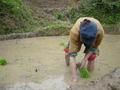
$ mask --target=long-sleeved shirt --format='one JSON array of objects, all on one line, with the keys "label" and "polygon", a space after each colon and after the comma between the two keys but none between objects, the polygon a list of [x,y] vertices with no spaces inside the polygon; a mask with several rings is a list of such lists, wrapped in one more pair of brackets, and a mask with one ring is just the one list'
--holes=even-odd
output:
[{"label": "long-sleeved shirt", "polygon": [[80,28],[81,22],[85,19],[87,19],[95,23],[96,23],[97,27],[97,32],[95,40],[91,47],[92,48],[96,48],[97,49],[101,42],[103,38],[104,32],[104,30],[102,26],[99,21],[94,18],[90,17],[81,17],[83,18],[79,18],[73,26],[71,30],[70,31],[70,42],[69,51],[70,53],[74,52],[78,52],[80,49],[82,44],[80,36]]}]

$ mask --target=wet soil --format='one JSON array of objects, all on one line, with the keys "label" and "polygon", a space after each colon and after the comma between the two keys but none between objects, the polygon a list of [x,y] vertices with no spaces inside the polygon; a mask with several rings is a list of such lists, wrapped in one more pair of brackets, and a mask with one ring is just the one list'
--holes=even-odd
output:
[{"label": "wet soil", "polygon": [[[7,59],[8,64],[4,66],[0,66],[0,90],[68,90],[75,90],[79,89],[80,90],[84,90],[84,88],[89,86],[91,83],[95,83],[107,74],[112,71],[116,68],[120,67],[120,59],[119,61],[120,55],[120,35],[105,35],[104,39],[100,47],[100,54],[97,58],[96,62],[95,63],[95,71],[90,75],[92,76],[88,79],[84,79],[79,76],[79,71],[78,74],[78,82],[76,83],[72,83],[71,80],[71,72],[70,68],[65,65],[64,57],[63,46],[60,45],[61,41],[68,41],[68,37],[61,36],[45,37],[28,38],[24,39],[20,39],[10,40],[0,41],[0,56],[2,56]],[[79,53],[77,59],[77,61],[81,61],[81,59],[83,56],[83,46],[82,49]],[[103,90],[101,89],[95,89],[98,90]]]}]

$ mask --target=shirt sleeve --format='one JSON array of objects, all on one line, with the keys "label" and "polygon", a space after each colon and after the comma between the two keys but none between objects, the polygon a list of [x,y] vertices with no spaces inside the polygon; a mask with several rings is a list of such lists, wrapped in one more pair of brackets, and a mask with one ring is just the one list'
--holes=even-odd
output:
[{"label": "shirt sleeve", "polygon": [[103,39],[103,33],[101,32],[99,33],[98,33],[96,37],[95,44],[93,47],[97,48],[101,43]]},{"label": "shirt sleeve", "polygon": [[80,35],[79,31],[80,23],[78,20],[73,26],[70,32],[70,41],[69,52],[72,57],[74,53],[74,56],[78,54],[77,53],[80,49],[81,48]]},{"label": "shirt sleeve", "polygon": [[92,46],[89,50],[89,51],[96,52],[97,49],[101,43],[103,39],[104,33],[104,32],[103,28],[98,28],[98,32],[97,33],[96,38],[93,45]]}]

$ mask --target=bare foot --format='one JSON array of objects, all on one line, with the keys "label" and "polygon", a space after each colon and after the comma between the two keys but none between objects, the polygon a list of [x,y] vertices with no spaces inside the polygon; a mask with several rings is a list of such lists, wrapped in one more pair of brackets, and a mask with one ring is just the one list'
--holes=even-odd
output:
[{"label": "bare foot", "polygon": [[77,79],[72,79],[73,82],[77,82]]},{"label": "bare foot", "polygon": [[77,82],[77,76],[72,76],[72,80],[73,82]]}]

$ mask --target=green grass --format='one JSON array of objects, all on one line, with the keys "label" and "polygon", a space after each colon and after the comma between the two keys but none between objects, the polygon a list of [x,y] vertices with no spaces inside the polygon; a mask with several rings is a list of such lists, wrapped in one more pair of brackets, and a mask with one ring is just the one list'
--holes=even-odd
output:
[{"label": "green grass", "polygon": [[[39,14],[43,14],[42,15],[36,18],[36,20],[31,10],[25,3],[23,0],[0,0],[0,34],[4,34],[17,33],[31,32],[40,31],[40,34],[47,35],[59,35],[64,33],[64,34],[69,32],[71,27],[72,27],[72,23],[73,25],[79,17],[86,17],[84,16],[90,17],[94,17],[99,20],[104,25],[115,25],[119,23],[120,21],[120,2],[116,0],[115,1],[111,1],[107,0],[105,0],[110,2],[106,2],[102,0],[86,0],[80,1],[82,2],[77,4],[79,4],[79,7],[77,8],[72,8],[68,10],[60,10],[54,9],[51,13],[47,14],[44,10]],[[117,29],[113,31],[119,31],[119,29]],[[89,2],[86,2],[87,1]]]},{"label": "green grass", "polygon": [[37,30],[41,33],[41,34],[45,36],[45,35],[47,36],[51,35],[49,36],[53,35],[51,36],[56,35],[65,35],[69,34],[70,29],[72,26],[72,24],[68,22],[58,21],[54,21],[56,22],[48,22],[43,24],[43,25],[44,26]]},{"label": "green grass", "polygon": [[6,65],[7,63],[8,62],[4,59],[6,58],[0,57],[0,65]]},{"label": "green grass", "polygon": [[113,0],[115,1],[111,0],[88,0],[90,1],[86,0],[83,1],[81,0],[79,4],[78,2],[78,8],[71,8],[68,13],[68,17],[71,22],[74,23],[75,23],[78,18],[83,17],[93,17],[99,20],[101,23],[105,28],[109,26],[109,27],[113,27],[112,28],[108,28],[110,29],[106,31],[109,32],[112,34],[112,32],[115,33],[120,33],[120,25],[119,27],[120,19],[120,1],[118,0]]},{"label": "green grass", "polygon": [[87,2],[80,2],[79,5],[79,9],[77,8],[71,8],[69,11],[68,16],[69,14],[69,20],[70,18],[71,22],[75,22],[79,17],[89,16],[87,17],[94,17],[99,20],[102,22],[100,23],[107,24],[115,24],[119,22],[120,22],[120,1],[118,0],[112,1],[108,0],[102,1],[104,0],[90,0],[86,3],[88,4],[83,4]]},{"label": "green grass", "polygon": [[61,29],[62,30],[66,29],[66,28],[71,26],[71,24],[67,22],[63,22],[61,21],[59,22],[52,22],[47,24],[46,27],[43,28],[46,30],[57,29]]},{"label": "green grass", "polygon": [[32,31],[35,25],[36,25],[36,21],[33,19],[32,12],[28,6],[24,4],[25,3],[21,0],[1,0],[0,3],[0,23],[1,21],[0,26],[0,34],[4,34],[15,33],[19,33]]},{"label": "green grass", "polygon": [[64,20],[65,18],[65,12],[64,12],[60,10],[54,10],[53,15],[56,19],[60,20]]}]

